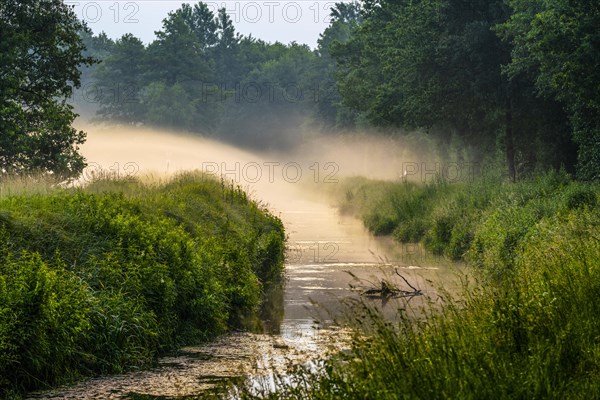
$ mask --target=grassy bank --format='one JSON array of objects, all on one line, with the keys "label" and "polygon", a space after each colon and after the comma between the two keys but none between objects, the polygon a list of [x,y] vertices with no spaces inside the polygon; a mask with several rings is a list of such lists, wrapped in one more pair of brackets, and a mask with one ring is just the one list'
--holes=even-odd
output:
[{"label": "grassy bank", "polygon": [[358,177],[344,182],[335,194],[342,211],[360,217],[371,232],[377,235],[391,234],[400,242],[422,242],[428,250],[456,260],[463,259],[475,265],[502,273],[513,263],[519,243],[523,240],[529,229],[544,218],[560,215],[585,207],[595,208],[598,202],[599,187],[573,181],[564,173],[553,172],[513,184],[493,178],[453,184],[440,181],[436,183],[422,184],[407,182],[398,183],[366,180]]},{"label": "grassy bank", "polygon": [[85,375],[117,372],[150,364],[156,356],[181,344],[206,340],[255,316],[264,289],[280,279],[282,273],[284,236],[282,223],[248,198],[244,192],[202,175],[187,173],[161,185],[144,185],[138,181],[101,179],[82,189],[41,189],[34,187],[6,188],[0,198],[0,392],[6,396],[69,381]]},{"label": "grassy bank", "polygon": [[455,258],[464,258],[481,273],[476,284],[466,285],[458,299],[431,308],[426,318],[417,320],[400,311],[406,317],[396,324],[389,323],[366,305],[362,310],[365,320],[356,333],[352,351],[330,360],[320,375],[301,372],[293,377],[294,384],[282,384],[278,392],[263,397],[293,399],[309,398],[322,399],[353,398],[359,399],[438,398],[499,399],[600,398],[600,208],[597,204],[600,188],[572,181],[563,174],[553,173],[515,184],[488,181],[451,185],[440,183],[429,186],[352,180],[339,196],[345,210],[362,215],[367,226],[374,232],[394,234],[400,240],[421,240],[428,248]]}]

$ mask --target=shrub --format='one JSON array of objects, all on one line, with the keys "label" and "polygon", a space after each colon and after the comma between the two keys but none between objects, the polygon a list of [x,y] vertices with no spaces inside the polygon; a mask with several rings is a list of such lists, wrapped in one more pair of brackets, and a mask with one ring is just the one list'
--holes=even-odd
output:
[{"label": "shrub", "polygon": [[428,225],[426,221],[421,217],[416,217],[398,224],[394,230],[393,234],[395,239],[401,242],[418,242],[422,239],[426,232]]},{"label": "shrub", "polygon": [[597,204],[597,197],[595,192],[591,189],[587,187],[582,187],[577,186],[565,192],[565,207],[570,210],[585,207],[594,208]]}]

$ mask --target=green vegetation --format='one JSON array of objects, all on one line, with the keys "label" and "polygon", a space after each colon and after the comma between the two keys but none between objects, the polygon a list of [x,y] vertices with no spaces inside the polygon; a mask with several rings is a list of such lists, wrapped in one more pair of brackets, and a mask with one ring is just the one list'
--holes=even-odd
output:
[{"label": "green vegetation", "polygon": [[76,17],[70,8],[57,0],[7,0],[0,7],[1,62],[0,67],[0,160],[3,174],[42,169],[72,178],[86,165],[76,150],[86,136],[70,127],[75,115],[67,100],[70,96],[79,112],[95,113],[98,120],[159,126],[203,134],[257,149],[292,146],[311,131],[342,132],[367,129],[392,135],[417,131],[420,135],[431,134],[437,144],[440,160],[447,161],[451,144],[461,149],[458,162],[504,162],[507,177],[512,181],[547,170],[564,168],[582,180],[600,180],[599,144],[600,140],[599,42],[600,8],[593,1],[443,0],[394,1],[374,0],[333,4],[329,26],[321,34],[315,49],[296,43],[269,43],[236,33],[232,20],[224,8],[213,12],[207,3],[185,4],[166,15],[154,41],[147,45],[130,33],[114,41],[102,32],[96,35]]},{"label": "green vegetation", "polygon": [[600,18],[600,7],[597,3],[588,1],[571,1],[561,0],[550,2],[541,1],[527,2],[508,0],[512,12],[507,22],[499,26],[497,30],[502,38],[511,43],[511,62],[503,68],[511,82],[518,83],[526,76],[533,81],[540,98],[553,100],[562,105],[568,118],[574,141],[578,146],[578,177],[587,180],[600,180],[600,93],[597,88],[600,77],[600,38],[599,34]]},{"label": "green vegetation", "polygon": [[363,302],[355,319],[360,322],[349,352],[341,354],[328,361],[320,373],[301,371],[281,381],[278,393],[259,395],[247,393],[246,398],[325,399],[471,398],[475,399],[596,398],[600,392],[600,318],[597,311],[600,306],[600,208],[598,204],[599,187],[573,182],[566,174],[552,173],[527,182],[504,184],[493,179],[472,184],[454,185],[440,183],[423,186],[353,180],[347,183],[348,191],[342,196],[346,210],[361,213],[372,231],[392,232],[400,238],[421,239],[431,249],[464,258],[479,267],[456,296],[442,292],[444,302],[433,301],[416,318],[409,307],[399,309],[400,321],[392,324]]},{"label": "green vegetation", "polygon": [[600,95],[598,90],[600,46],[599,39],[600,9],[596,3],[588,1],[506,1],[420,0],[414,1],[364,0],[362,20],[348,40],[331,48],[338,65],[336,79],[344,105],[363,114],[374,126],[423,130],[435,135],[441,142],[441,154],[454,139],[470,150],[470,162],[488,159],[502,160],[505,164],[508,178],[514,180],[540,170],[559,169],[562,164],[571,173],[576,165],[578,177],[588,180],[598,180],[598,140],[600,129]]},{"label": "green vegetation", "polygon": [[0,91],[0,177],[34,171],[48,172],[65,177],[77,176],[85,168],[85,163],[76,146],[84,143],[85,133],[75,130],[71,125],[76,116],[72,106],[65,101],[80,84],[80,66],[91,65],[92,59],[83,55],[84,46],[78,34],[83,26],[69,6],[58,0],[7,0],[0,3]]},{"label": "green vegetation", "polygon": [[341,106],[333,75],[335,64],[328,51],[332,42],[347,40],[351,28],[359,17],[356,4],[339,6],[332,14],[332,26],[322,34],[318,50],[312,51],[307,45],[297,44],[269,43],[236,33],[231,19],[223,7],[215,14],[206,3],[200,2],[194,4],[184,4],[166,16],[155,40],[147,45],[129,33],[114,41],[102,33],[95,35],[89,30],[80,33],[89,54],[104,61],[83,71],[85,86],[90,89],[87,98],[78,98],[78,107],[83,110],[95,111],[97,119],[127,123],[140,123],[209,135],[241,145],[262,149],[266,146],[280,148],[295,144],[308,126],[328,129],[353,125],[353,112]]},{"label": "green vegetation", "polygon": [[315,50],[299,44],[268,43],[238,34],[224,8],[214,14],[205,3],[184,4],[165,18],[156,40],[146,46],[130,33],[115,41],[102,34],[95,36],[89,31],[81,32],[89,54],[104,61],[98,66],[84,70],[85,81],[93,85],[95,96],[86,100],[99,104],[98,118],[131,123],[143,123],[209,134],[241,145],[283,147],[294,143],[307,131],[342,132],[365,129],[396,135],[412,130],[435,137],[442,161],[451,156],[447,150],[452,142],[463,150],[459,161],[504,163],[507,177],[512,181],[550,169],[564,168],[585,180],[598,180],[598,139],[600,130],[599,43],[600,10],[595,2],[493,0],[489,1],[440,0],[397,1],[387,0],[365,0],[360,2],[336,3],[331,9],[330,25],[322,32]]},{"label": "green vegetation", "polygon": [[367,307],[364,311],[367,322],[357,333],[352,352],[329,360],[322,374],[299,373],[296,385],[284,385],[274,398],[597,398],[600,391],[600,287],[599,188],[600,172],[600,7],[598,1],[536,0],[374,0],[334,4],[330,22],[314,50],[302,44],[267,43],[237,34],[224,8],[213,13],[205,3],[185,4],[167,15],[153,42],[147,45],[129,33],[114,41],[101,32],[96,37],[62,0],[7,0],[0,2],[0,242],[0,390],[8,396],[98,373],[115,372],[150,364],[156,356],[183,343],[207,339],[231,327],[251,323],[264,294],[282,275],[283,229],[280,221],[248,198],[241,190],[196,174],[186,174],[159,186],[105,178],[79,189],[59,189],[59,184],[30,184],[27,177],[35,171],[40,181],[77,179],[86,163],[77,150],[86,137],[71,126],[76,115],[67,100],[82,83],[87,84],[82,101],[97,104],[97,119],[165,127],[205,134],[263,150],[293,144],[314,129],[337,132],[367,129],[394,135],[409,132],[437,145],[435,160],[456,162],[456,166],[505,164],[504,173],[454,185],[444,180],[429,184],[373,182],[358,178],[348,181],[338,193],[343,210],[361,216],[373,234],[392,234],[400,241],[422,242],[432,252],[471,263],[482,274],[456,299],[433,305],[424,319],[403,315],[399,324],[389,324]]},{"label": "green vegetation", "polygon": [[366,227],[376,235],[391,234],[401,242],[422,242],[429,251],[457,260],[464,259],[479,266],[485,265],[488,269],[493,263],[483,262],[485,258],[500,259],[503,266],[513,258],[518,245],[530,227],[544,218],[586,205],[593,208],[596,204],[595,186],[574,181],[564,172],[552,172],[512,184],[496,177],[477,179],[473,182],[449,183],[441,179],[437,182],[426,184],[410,182],[399,183],[371,181],[361,178],[348,179],[338,190],[337,196],[343,212],[352,213],[362,218]]},{"label": "green vegetation", "polygon": [[[20,392],[66,382],[86,375],[115,372],[149,365],[158,355],[183,344],[208,339],[232,327],[240,327],[256,317],[262,293],[280,282],[283,266],[284,233],[282,223],[238,189],[198,173],[186,173],[162,184],[146,185],[134,180],[99,179],[82,189],[51,189],[31,194],[31,187],[16,184],[11,187],[12,194],[0,197],[0,391]],[[20,190],[28,194],[14,194]]]}]

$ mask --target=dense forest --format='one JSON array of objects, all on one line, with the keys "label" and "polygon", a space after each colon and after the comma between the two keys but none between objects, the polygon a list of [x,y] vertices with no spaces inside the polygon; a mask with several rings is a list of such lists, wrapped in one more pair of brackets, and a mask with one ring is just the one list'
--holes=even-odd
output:
[{"label": "dense forest", "polygon": [[340,4],[332,16],[332,24],[321,36],[318,48],[313,51],[306,45],[271,43],[237,34],[231,20],[223,8],[215,15],[205,3],[185,4],[164,19],[162,29],[156,33],[156,40],[146,46],[141,40],[128,33],[114,42],[102,33],[95,36],[88,30],[82,31],[82,38],[87,48],[86,54],[102,61],[83,70],[83,86],[74,98],[82,110],[97,108],[97,119],[133,124],[145,124],[205,134],[246,146],[288,147],[308,128],[323,130],[353,126],[356,114],[342,105],[336,89],[334,77],[335,63],[328,51],[332,42],[345,42],[359,17],[356,4]]},{"label": "dense forest", "polygon": [[600,7],[593,1],[568,2],[470,1],[444,0],[402,1],[371,0],[362,2],[338,3],[331,10],[331,24],[320,36],[316,50],[305,45],[270,43],[237,33],[224,8],[214,15],[205,3],[184,4],[165,18],[154,42],[147,45],[129,33],[114,41],[102,33],[94,35],[88,30],[81,32],[86,54],[102,61],[84,69],[81,99],[98,107],[97,119],[167,127],[206,134],[247,146],[289,147],[308,130],[334,133],[368,129],[392,136],[415,131],[436,139],[439,158],[452,156],[461,161],[504,163],[508,179],[514,180],[543,170],[564,168],[584,180],[600,179],[600,32]]}]

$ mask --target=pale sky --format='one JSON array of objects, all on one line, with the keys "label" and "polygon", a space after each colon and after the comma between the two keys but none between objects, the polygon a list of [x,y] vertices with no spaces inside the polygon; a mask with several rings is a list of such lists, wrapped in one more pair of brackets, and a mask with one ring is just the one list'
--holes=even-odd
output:
[{"label": "pale sky", "polygon": [[[287,44],[293,41],[307,44],[312,48],[316,47],[318,36],[328,26],[330,9],[336,1],[303,0],[297,1],[233,1],[209,0],[205,2],[216,15],[217,9],[225,7],[233,21],[237,32],[272,42],[279,41]],[[95,34],[104,31],[109,37],[116,39],[127,33],[132,33],[147,44],[155,39],[154,31],[161,29],[163,20],[169,11],[179,8],[183,2],[192,4],[196,1],[168,0],[144,0],[126,1],[104,0],[64,0],[64,2],[75,6],[75,12],[79,18],[85,21]]]}]

